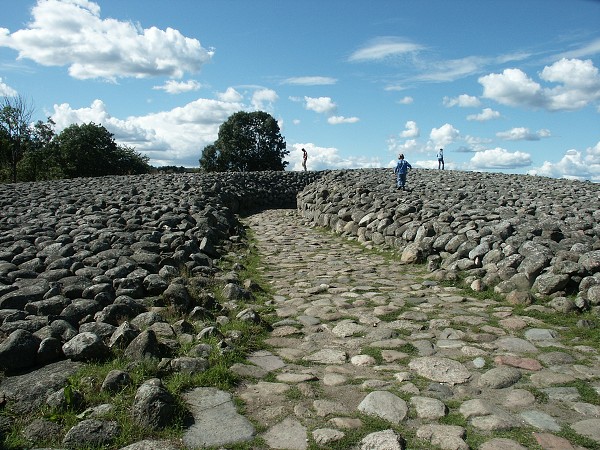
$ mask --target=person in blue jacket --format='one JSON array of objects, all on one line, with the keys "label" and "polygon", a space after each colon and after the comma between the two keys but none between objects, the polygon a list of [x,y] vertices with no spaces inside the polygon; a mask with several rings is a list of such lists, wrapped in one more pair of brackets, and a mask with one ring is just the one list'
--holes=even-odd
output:
[{"label": "person in blue jacket", "polygon": [[405,190],[407,173],[409,169],[412,169],[412,166],[404,158],[404,154],[399,154],[398,161],[394,170],[397,178],[397,188],[400,189]]}]

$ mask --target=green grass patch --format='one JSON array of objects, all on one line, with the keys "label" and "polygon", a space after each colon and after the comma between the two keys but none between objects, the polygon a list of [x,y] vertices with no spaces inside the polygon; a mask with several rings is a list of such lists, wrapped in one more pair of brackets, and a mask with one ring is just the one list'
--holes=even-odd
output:
[{"label": "green grass patch", "polygon": [[380,365],[384,363],[384,361],[381,354],[381,350],[380,348],[372,347],[363,347],[361,350],[361,354],[367,355],[373,357],[375,360],[377,365]]},{"label": "green grass patch", "polygon": [[588,449],[597,449],[598,445],[597,441],[591,439],[581,435],[577,433],[568,426],[564,426],[560,432],[555,433],[556,435],[564,438],[568,440],[572,445],[577,446]]},{"label": "green grass patch", "polygon": [[581,313],[575,312],[570,313],[544,312],[533,310],[525,311],[525,307],[521,306],[517,306],[514,311],[515,315],[523,315],[535,318],[541,320],[551,327],[563,327],[558,331],[559,337],[563,342],[568,342],[571,344],[584,345],[592,347],[596,349],[600,349],[600,333],[597,327],[595,328],[580,327],[576,325],[579,320],[586,319],[594,323],[600,325],[598,317],[590,312],[585,312]]},{"label": "green grass patch", "polygon": [[491,437],[489,434],[482,434],[469,425],[467,428],[467,436],[465,440],[469,447],[475,449],[479,448],[484,443],[494,438],[501,438],[510,439],[519,443],[526,448],[532,450],[542,450],[542,447],[538,445],[531,432],[538,431],[528,427],[527,427],[501,431],[495,431]]},{"label": "green grass patch", "polygon": [[582,402],[589,403],[595,405],[600,405],[600,395],[589,384],[582,380],[575,380],[563,386],[574,387],[578,390],[580,396],[580,401]]}]

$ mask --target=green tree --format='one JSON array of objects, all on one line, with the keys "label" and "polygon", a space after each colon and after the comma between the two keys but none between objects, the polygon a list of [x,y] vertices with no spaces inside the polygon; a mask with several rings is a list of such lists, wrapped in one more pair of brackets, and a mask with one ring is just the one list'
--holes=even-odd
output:
[{"label": "green tree", "polygon": [[121,147],[116,144],[111,133],[104,127],[91,122],[87,124],[73,124],[63,130],[57,137],[57,143],[60,155],[62,169],[67,177],[71,178],[78,177],[89,177],[109,175],[144,173],[149,172],[148,158],[140,154],[130,147]]},{"label": "green tree", "polygon": [[60,178],[64,176],[60,167],[60,162],[57,145],[55,140],[56,136],[54,128],[55,122],[49,117],[45,123],[40,120],[34,124],[30,134],[22,160],[18,163],[18,179],[21,181],[33,181]]},{"label": "green tree", "polygon": [[232,115],[220,126],[217,139],[214,144],[209,145],[204,148],[199,162],[202,169],[206,171],[245,171],[284,170],[288,162],[282,159],[288,154],[285,140],[281,135],[278,123],[270,114],[260,111],[250,113],[241,111]]},{"label": "green tree", "polygon": [[149,164],[149,157],[141,154],[135,150],[135,148],[127,146],[117,146],[117,150],[115,154],[115,163],[118,171],[114,174],[124,175],[129,174],[141,174],[150,172],[151,168]]},{"label": "green tree", "polygon": [[8,168],[11,181],[16,183],[17,179],[17,166],[23,157],[31,132],[30,122],[34,111],[33,105],[22,96],[19,95],[14,97],[4,96],[0,105],[0,153],[3,158],[3,162]]}]

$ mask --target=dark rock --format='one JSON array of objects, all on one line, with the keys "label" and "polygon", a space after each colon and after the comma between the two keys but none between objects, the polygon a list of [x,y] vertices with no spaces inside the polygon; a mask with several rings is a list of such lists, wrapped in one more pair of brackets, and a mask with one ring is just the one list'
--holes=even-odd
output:
[{"label": "dark rock", "polygon": [[24,309],[27,303],[42,300],[44,295],[49,288],[48,282],[43,283],[36,283],[26,286],[21,287],[16,290],[7,293],[0,297],[0,309],[14,308],[15,309]]},{"label": "dark rock", "polygon": [[12,332],[7,339],[0,343],[0,369],[8,372],[17,371],[27,368],[33,367],[37,362],[37,353],[41,341],[38,337],[27,331],[18,329]]},{"label": "dark rock", "polygon": [[47,393],[55,391],[65,386],[69,377],[73,376],[83,365],[78,362],[73,362],[69,360],[65,360],[49,364],[41,368],[22,375],[9,376],[0,382],[0,391],[4,392],[7,398],[14,403],[13,408],[16,413],[25,414],[35,411],[45,403]]},{"label": "dark rock", "polygon": [[137,390],[132,407],[132,416],[134,421],[140,426],[155,430],[163,428],[171,423],[174,417],[176,406],[175,401],[173,397],[162,384],[161,380],[155,378],[144,382]]},{"label": "dark rock", "polygon": [[132,383],[131,376],[127,372],[120,370],[111,370],[107,375],[102,383],[101,390],[107,392],[116,393],[120,391]]},{"label": "dark rock", "polygon": [[40,365],[44,365],[64,358],[64,355],[62,351],[62,342],[58,339],[52,337],[48,337],[43,339],[40,343],[37,354],[37,363]]},{"label": "dark rock", "polygon": [[82,324],[79,328],[79,333],[88,332],[93,333],[100,337],[104,341],[108,341],[115,331],[117,327],[108,323],[102,322],[90,322]]},{"label": "dark rock", "polygon": [[84,404],[84,397],[80,392],[68,385],[66,387],[59,389],[47,397],[46,403],[52,410],[62,412],[70,410],[71,411],[80,411]]},{"label": "dark rock", "polygon": [[34,443],[43,442],[59,438],[62,432],[62,428],[60,424],[44,418],[35,418],[23,428],[23,436],[30,442]]},{"label": "dark rock", "polygon": [[187,310],[191,307],[193,300],[188,291],[185,285],[180,282],[176,281],[171,283],[168,287],[163,293],[163,299],[168,305],[172,305],[178,308],[183,310]]},{"label": "dark rock", "polygon": [[95,419],[86,419],[71,428],[66,434],[62,442],[66,447],[75,449],[84,447],[108,445],[112,444],[119,435],[121,431],[119,424],[113,421],[102,421]]},{"label": "dark rock", "polygon": [[84,332],[78,334],[62,346],[62,348],[64,355],[74,361],[100,361],[106,358],[110,354],[110,350],[98,335],[88,332]]},{"label": "dark rock", "polygon": [[116,329],[111,336],[108,344],[109,348],[126,348],[140,333],[138,329],[130,324],[130,323],[126,321],[119,325]]},{"label": "dark rock", "polygon": [[102,307],[97,301],[88,299],[80,299],[75,300],[67,306],[61,311],[60,316],[74,325],[78,325],[83,320],[89,317],[94,317],[95,313],[99,311]]},{"label": "dark rock", "polygon": [[147,358],[152,358],[159,359],[165,356],[165,350],[158,340],[154,331],[150,330],[147,330],[142,332],[132,340],[125,350],[124,356],[132,360],[137,361]]}]

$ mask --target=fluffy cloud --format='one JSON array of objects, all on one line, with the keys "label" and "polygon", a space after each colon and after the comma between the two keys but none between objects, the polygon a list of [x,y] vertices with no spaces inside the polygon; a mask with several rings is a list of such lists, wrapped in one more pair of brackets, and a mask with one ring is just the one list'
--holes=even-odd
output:
[{"label": "fluffy cloud", "polygon": [[0,79],[0,96],[13,97],[17,96],[18,92],[3,82],[1,76]]},{"label": "fluffy cloud", "polygon": [[483,87],[483,97],[491,99],[503,104],[511,106],[542,108],[552,111],[563,110],[576,110],[584,107],[600,98],[600,73],[591,60],[563,59],[549,66],[545,66],[540,75],[541,80],[551,83],[559,84],[551,88],[545,88],[530,78],[521,69],[505,69],[502,74],[490,74],[479,78],[479,82]]},{"label": "fluffy cloud", "polygon": [[496,148],[478,152],[471,158],[470,163],[473,169],[510,169],[529,166],[531,165],[531,156],[527,153],[518,151],[510,152],[501,148]]},{"label": "fluffy cloud", "polygon": [[405,105],[410,104],[412,104],[414,100],[413,97],[409,96],[406,96],[401,99],[397,101],[397,103]]},{"label": "fluffy cloud", "polygon": [[483,97],[492,99],[502,104],[513,106],[518,106],[525,105],[539,107],[543,106],[544,102],[540,85],[527,77],[525,73],[519,69],[505,69],[502,74],[490,74],[479,78],[478,82],[484,86]]},{"label": "fluffy cloud", "polygon": [[451,125],[446,123],[442,127],[438,128],[433,128],[430,133],[430,138],[433,143],[434,147],[444,147],[452,143],[460,136],[460,132]]},{"label": "fluffy cloud", "polygon": [[324,114],[332,114],[337,110],[337,106],[330,97],[321,97],[315,98],[306,96],[304,97],[305,103],[305,109]]},{"label": "fluffy cloud", "polygon": [[462,94],[457,97],[453,98],[447,97],[447,96],[443,98],[443,102],[444,106],[448,107],[452,107],[456,106],[461,107],[471,107],[475,108],[480,106],[481,104],[480,100],[476,97],[465,94]]},{"label": "fluffy cloud", "polygon": [[298,171],[303,170],[302,165],[302,147],[308,152],[307,166],[307,170],[344,169],[369,168],[377,168],[382,167],[381,162],[376,158],[354,157],[342,157],[337,148],[329,147],[320,147],[312,143],[297,143],[287,149],[290,151],[286,159],[289,163],[287,170]]},{"label": "fluffy cloud", "polygon": [[274,102],[278,99],[278,96],[274,90],[268,89],[257,89],[252,95],[251,103],[254,109],[259,110],[272,110]]},{"label": "fluffy cloud", "polygon": [[355,123],[361,120],[357,117],[332,116],[327,119],[328,123],[334,125],[346,123]]},{"label": "fluffy cloud", "polygon": [[409,53],[413,53],[423,49],[421,45],[413,43],[405,39],[398,37],[382,37],[372,40],[360,49],[352,53],[349,58],[349,61],[357,62],[372,61],[377,61],[385,59],[392,56]]},{"label": "fluffy cloud", "polygon": [[112,116],[108,111],[105,104],[100,100],[96,100],[87,108],[74,109],[68,104],[54,105],[54,112],[51,116],[55,122],[57,132],[74,123],[87,123],[92,122],[103,125],[107,130],[114,134],[115,139],[119,144],[128,145],[149,156],[153,165],[181,165],[191,167],[197,166],[202,149],[216,140],[219,127],[232,113],[249,108],[241,103],[200,98],[181,107],[142,116],[120,119]]},{"label": "fluffy cloud", "polygon": [[421,144],[415,139],[409,139],[403,142],[399,142],[394,138],[390,138],[387,142],[388,146],[388,150],[392,153],[397,154],[402,153],[409,154],[424,151]]},{"label": "fluffy cloud", "polygon": [[481,121],[479,122],[487,121],[499,118],[501,117],[500,113],[497,111],[495,111],[490,108],[484,108],[481,113],[477,114],[468,115],[466,120],[473,121]]},{"label": "fluffy cloud", "polygon": [[541,129],[536,132],[530,132],[529,128],[521,127],[517,127],[506,131],[496,133],[496,136],[504,140],[509,140],[514,141],[521,140],[536,141],[541,139],[546,138],[551,136],[551,132],[546,129]]},{"label": "fluffy cloud", "polygon": [[589,148],[583,153],[574,149],[568,150],[558,163],[546,161],[541,166],[528,171],[528,174],[558,178],[563,178],[583,180],[590,180],[596,182],[600,182],[600,140],[595,146]]},{"label": "fluffy cloud", "polygon": [[195,80],[190,80],[183,82],[178,82],[174,80],[168,80],[164,85],[160,86],[154,86],[153,89],[158,90],[163,90],[170,94],[177,94],[185,92],[200,90],[201,84]]},{"label": "fluffy cloud", "polygon": [[420,131],[415,121],[407,121],[405,125],[405,130],[400,133],[400,136],[404,138],[414,138],[419,137],[420,133]]},{"label": "fluffy cloud", "polygon": [[295,77],[289,78],[283,81],[282,84],[297,85],[311,86],[318,85],[332,85],[337,83],[337,78],[318,76],[306,76],[304,77]]},{"label": "fluffy cloud", "polygon": [[243,95],[240,93],[235,89],[231,87],[228,87],[226,91],[222,93],[217,93],[217,98],[222,101],[225,102],[231,102],[235,103],[240,102],[243,100]]},{"label": "fluffy cloud", "polygon": [[120,77],[135,77],[139,78],[159,75],[180,78],[187,72],[197,72],[212,56],[214,52],[203,48],[198,40],[183,36],[179,31],[171,28],[161,30],[155,27],[143,29],[136,23],[100,18],[100,8],[97,3],[86,0],[39,0],[31,11],[32,19],[26,28],[10,33],[4,29],[0,29],[0,46],[8,47],[17,51],[20,58],[26,58],[46,66],[69,66],[69,73],[73,78],[84,79],[97,78],[115,80]]}]

